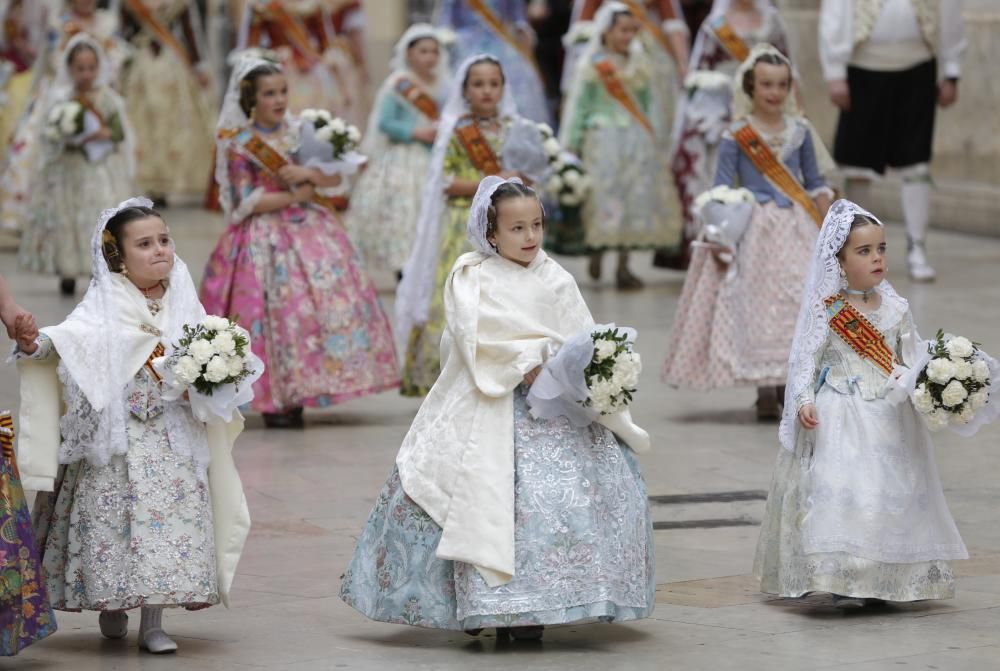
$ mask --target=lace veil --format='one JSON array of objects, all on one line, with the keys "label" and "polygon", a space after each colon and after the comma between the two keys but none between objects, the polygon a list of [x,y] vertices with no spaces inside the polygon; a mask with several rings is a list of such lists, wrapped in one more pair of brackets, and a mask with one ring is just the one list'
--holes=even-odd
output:
[{"label": "lace veil", "polygon": [[[396,343],[398,351],[404,352],[412,327],[427,322],[429,308],[435,288],[435,281],[440,243],[442,217],[446,207],[444,161],[457,121],[470,112],[463,90],[463,84],[472,65],[484,61],[494,62],[502,68],[502,64],[495,57],[488,54],[479,54],[470,57],[463,62],[451,82],[449,96],[440,116],[438,131],[432,151],[428,180],[424,189],[412,252],[404,267],[402,280],[397,288],[396,301]],[[510,82],[506,82],[498,110],[499,118],[517,117],[517,109]]]},{"label": "lace veil", "polygon": [[[183,325],[201,321],[206,316],[185,263],[175,255],[163,308],[157,316],[151,315],[140,292],[125,278],[109,269],[103,253],[103,234],[108,222],[121,210],[137,206],[152,207],[151,201],[138,196],[102,212],[91,241],[93,277],[83,300],[61,324],[41,330],[55,343],[60,360],[60,377],[65,389],[66,412],[61,422],[60,464],[86,459],[97,465],[106,465],[113,456],[128,452],[127,422],[129,413],[126,395],[130,382],[152,352],[157,342],[163,342],[168,351],[183,334]],[[173,402],[165,406],[165,416],[172,450],[183,456],[193,456],[204,470],[208,463],[208,449],[203,427],[192,420],[189,411]]]},{"label": "lace veil", "polygon": [[516,177],[505,179],[498,176],[488,176],[481,181],[474,197],[467,223],[468,240],[478,251],[488,256],[497,255],[497,251],[487,238],[488,220],[488,211],[494,194],[498,188],[507,183],[523,184],[522,180]]},{"label": "lace veil", "polygon": [[[852,223],[857,215],[864,215],[881,226],[882,222],[872,214],[851,201],[840,199],[833,203],[826,215],[815,248],[802,299],[790,356],[783,414],[779,428],[779,439],[784,449],[794,450],[799,429],[797,400],[815,381],[816,355],[827,339],[829,330],[825,299],[840,292],[840,265],[837,255],[844,245],[850,233]],[[907,305],[886,279],[876,287],[883,300]]]}]

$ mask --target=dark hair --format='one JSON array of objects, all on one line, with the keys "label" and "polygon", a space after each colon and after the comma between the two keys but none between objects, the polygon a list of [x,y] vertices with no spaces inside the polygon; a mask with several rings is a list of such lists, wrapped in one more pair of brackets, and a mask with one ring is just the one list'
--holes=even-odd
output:
[{"label": "dark hair", "polygon": [[487,209],[487,221],[486,240],[496,234],[498,219],[498,207],[502,201],[517,198],[532,198],[538,202],[542,210],[542,222],[544,228],[545,218],[544,207],[533,189],[521,183],[513,182],[507,182],[497,187],[490,198],[490,205]]},{"label": "dark hair", "polygon": [[789,77],[789,85],[791,85],[792,71],[790,64],[782,57],[772,53],[765,53],[757,57],[754,61],[753,66],[744,72],[741,84],[743,91],[752,98],[755,84],[754,71],[757,64],[761,63],[784,66],[788,69]]},{"label": "dark hair", "polygon": [[123,243],[125,227],[131,222],[150,217],[156,217],[162,220],[162,216],[153,208],[142,206],[133,206],[121,210],[108,221],[102,235],[102,251],[109,268],[113,272],[122,272],[124,265],[123,252],[124,247]]},{"label": "dark hair", "polygon": [[[622,10],[614,12],[612,16],[611,21],[608,27],[608,30],[612,29],[616,24],[620,16],[627,16],[632,17],[633,13],[629,10]],[[602,33],[601,38],[601,42],[604,46],[604,36]]]},{"label": "dark hair", "polygon": [[472,68],[483,63],[488,63],[497,66],[500,71],[501,83],[506,84],[506,77],[502,65],[499,60],[491,56],[484,56],[477,59],[471,63],[466,71],[462,84],[462,90],[464,91],[468,83]]},{"label": "dark hair", "polygon": [[406,51],[413,47],[418,43],[424,40],[431,40],[440,46],[440,42],[437,37],[430,35],[423,35],[415,38],[409,41],[406,45]]},{"label": "dark hair", "polygon": [[249,117],[256,104],[257,86],[257,80],[264,77],[283,73],[281,67],[276,64],[268,63],[257,66],[244,76],[239,85],[239,104],[242,111]]},{"label": "dark hair", "polygon": [[[873,225],[880,226],[879,222],[863,214],[856,214],[851,224],[848,234],[849,238],[850,233],[859,228],[869,225]],[[841,256],[847,244],[847,237],[837,253],[838,258]]]},{"label": "dark hair", "polygon": [[99,61],[99,57],[97,51],[92,44],[85,42],[79,42],[72,47],[66,56],[65,63],[70,66],[78,53],[84,50],[90,51]]}]

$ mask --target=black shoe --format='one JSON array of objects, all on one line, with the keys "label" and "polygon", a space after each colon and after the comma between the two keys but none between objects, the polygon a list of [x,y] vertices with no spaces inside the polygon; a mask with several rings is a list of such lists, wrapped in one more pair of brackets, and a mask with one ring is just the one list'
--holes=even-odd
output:
[{"label": "black shoe", "polygon": [[484,628],[476,628],[474,629],[468,629],[464,630],[464,633],[470,636],[474,637],[478,637],[482,632]]},{"label": "black shoe", "polygon": [[289,429],[300,429],[304,428],[303,407],[295,408],[283,413],[262,413],[266,428]]},{"label": "black shoe", "polygon": [[540,625],[536,625],[534,626],[512,627],[508,630],[510,635],[514,640],[527,641],[537,641],[541,640],[543,636],[544,626]]},{"label": "black shoe", "polygon": [[60,294],[64,296],[72,296],[75,294],[76,282],[75,278],[60,278]]}]

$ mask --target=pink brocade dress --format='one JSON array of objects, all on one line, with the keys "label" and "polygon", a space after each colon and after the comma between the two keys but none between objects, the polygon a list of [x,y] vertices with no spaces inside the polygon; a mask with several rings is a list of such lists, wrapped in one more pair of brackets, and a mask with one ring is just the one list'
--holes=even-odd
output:
[{"label": "pink brocade dress", "polygon": [[234,214],[208,262],[200,295],[207,313],[235,318],[251,333],[253,350],[266,364],[265,374],[254,385],[253,409],[262,412],[282,412],[299,406],[325,407],[399,386],[398,369],[390,325],[372,284],[342,225],[330,211],[312,203],[259,214],[242,214],[240,204],[261,194],[283,191],[285,187],[247,155],[231,149],[228,163]]}]

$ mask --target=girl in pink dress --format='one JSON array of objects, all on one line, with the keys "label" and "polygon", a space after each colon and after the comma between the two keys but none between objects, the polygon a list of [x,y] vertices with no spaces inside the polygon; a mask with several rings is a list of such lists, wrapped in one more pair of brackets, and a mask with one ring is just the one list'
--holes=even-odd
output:
[{"label": "girl in pink dress", "polygon": [[207,266],[200,296],[208,313],[234,317],[253,334],[253,351],[266,362],[267,371],[254,387],[253,409],[263,412],[266,425],[273,427],[302,426],[302,406],[324,407],[398,386],[398,370],[390,327],[372,283],[322,192],[339,184],[340,178],[332,164],[298,165],[296,156],[302,121],[287,112],[287,81],[280,65],[265,60],[246,58],[233,71],[218,127],[216,178],[228,225]]}]

